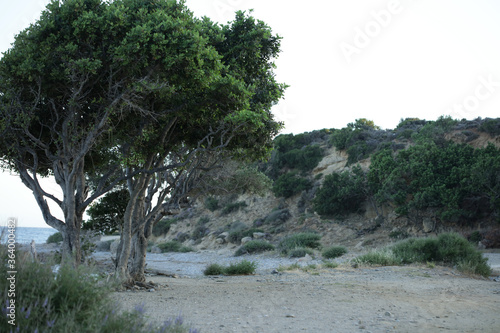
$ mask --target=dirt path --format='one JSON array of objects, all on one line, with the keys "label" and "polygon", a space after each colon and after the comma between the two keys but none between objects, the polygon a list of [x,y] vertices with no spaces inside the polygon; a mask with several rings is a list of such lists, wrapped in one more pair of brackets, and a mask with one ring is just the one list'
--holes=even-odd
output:
[{"label": "dirt path", "polygon": [[187,323],[205,333],[220,332],[381,332],[500,332],[500,283],[484,279],[477,279],[464,276],[451,269],[442,267],[430,268],[420,266],[365,268],[354,269],[347,265],[334,269],[319,270],[312,274],[296,271],[280,274],[262,273],[255,276],[170,278],[155,276],[148,279],[161,285],[158,290],[151,292],[143,291],[114,293],[113,297],[126,309],[131,310],[138,304],[145,303],[146,315],[153,321],[160,322],[181,314]]}]

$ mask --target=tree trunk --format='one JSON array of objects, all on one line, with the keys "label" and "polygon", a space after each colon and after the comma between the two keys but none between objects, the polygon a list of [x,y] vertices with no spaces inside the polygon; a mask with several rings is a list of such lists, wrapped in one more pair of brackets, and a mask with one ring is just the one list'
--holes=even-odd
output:
[{"label": "tree trunk", "polygon": [[135,231],[133,238],[134,255],[133,258],[130,275],[134,281],[145,282],[145,269],[146,261],[147,245],[148,241],[144,233],[144,225]]}]

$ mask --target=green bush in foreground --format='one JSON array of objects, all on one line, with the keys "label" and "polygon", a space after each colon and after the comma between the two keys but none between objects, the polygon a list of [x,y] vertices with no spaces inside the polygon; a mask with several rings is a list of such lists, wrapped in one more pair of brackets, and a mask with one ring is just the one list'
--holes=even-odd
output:
[{"label": "green bush in foreground", "polygon": [[62,242],[63,238],[62,234],[59,232],[53,233],[55,234],[50,235],[46,241],[47,244],[53,243],[57,243]]},{"label": "green bush in foreground", "polygon": [[487,265],[487,260],[473,245],[460,235],[455,233],[444,233],[437,237],[421,238],[411,238],[400,242],[389,248],[379,251],[366,254],[357,258],[356,262],[378,265],[395,265],[415,263],[438,262],[452,266],[456,266],[458,270],[465,273],[481,275],[485,277],[491,275],[491,268]]},{"label": "green bush in foreground", "polygon": [[[7,322],[13,319],[8,316],[11,310],[6,305],[10,284],[9,275],[6,270],[0,270],[0,295],[2,295],[2,314],[5,319],[0,321],[0,332],[40,332],[63,333],[69,332],[92,333],[111,333],[120,332],[129,333],[138,332],[143,333],[150,332],[187,333],[188,329],[182,325],[182,318],[178,318],[159,327],[153,327],[147,322],[142,308],[138,306],[134,312],[126,312],[116,311],[116,305],[111,302],[109,295],[112,286],[99,277],[91,268],[81,265],[77,269],[69,265],[62,265],[56,274],[52,271],[52,267],[48,264],[36,263],[22,260],[23,254],[18,252],[16,266],[15,322]],[[0,244],[0,260],[7,263],[8,255],[6,247]]]},{"label": "green bush in foreground", "polygon": [[282,240],[279,244],[279,248],[282,254],[288,254],[292,250],[296,248],[304,247],[311,248],[316,248],[320,247],[320,241],[321,237],[319,234],[307,232],[308,233],[300,233],[289,236]]},{"label": "green bush in foreground", "polygon": [[267,251],[272,251],[276,248],[273,245],[265,241],[259,240],[252,240],[243,245],[235,252],[235,256],[240,256],[246,254],[259,253]]},{"label": "green bush in foreground", "polygon": [[250,275],[254,274],[257,266],[256,262],[252,262],[245,260],[235,264],[233,263],[226,267],[222,266],[218,264],[212,264],[207,267],[204,271],[204,275]]},{"label": "green bush in foreground", "polygon": [[347,249],[345,247],[339,246],[333,246],[328,248],[322,252],[322,255],[324,258],[331,259],[339,257],[347,253]]}]

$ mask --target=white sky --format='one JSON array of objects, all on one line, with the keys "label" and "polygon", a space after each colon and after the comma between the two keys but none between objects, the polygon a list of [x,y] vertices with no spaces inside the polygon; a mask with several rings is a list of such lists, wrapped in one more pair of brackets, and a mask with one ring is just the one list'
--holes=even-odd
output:
[{"label": "white sky", "polygon": [[[454,118],[500,117],[500,2],[493,0],[355,0],[312,0],[308,1],[280,0],[187,0],[186,5],[198,16],[209,16],[215,21],[225,23],[233,19],[235,10],[254,9],[253,16],[264,21],[278,34],[283,37],[281,54],[277,61],[277,79],[290,85],[283,100],[273,109],[277,118],[285,122],[283,133],[299,133],[325,128],[341,128],[359,118],[368,118],[383,128],[395,128],[401,118],[412,117],[434,120],[443,115],[450,115]],[[18,216],[21,226],[46,226],[32,194],[16,177],[0,173],[0,222],[11,216]],[[48,1],[44,0],[0,1],[0,52],[7,50],[18,32],[36,20]]]}]

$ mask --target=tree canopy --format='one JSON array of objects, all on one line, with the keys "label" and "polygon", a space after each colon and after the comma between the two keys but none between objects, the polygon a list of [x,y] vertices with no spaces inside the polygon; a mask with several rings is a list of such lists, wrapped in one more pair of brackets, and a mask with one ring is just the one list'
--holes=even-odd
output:
[{"label": "tree canopy", "polygon": [[[79,234],[83,212],[93,201],[127,179],[132,199],[146,200],[145,189],[156,187],[169,191],[178,187],[182,179],[191,179],[193,172],[183,176],[181,169],[200,172],[210,164],[215,155],[230,152],[234,157],[264,157],[272,147],[272,138],[282,126],[274,118],[269,108],[283,96],[286,86],[275,81],[272,61],[279,53],[280,37],[272,35],[268,26],[242,12],[237,12],[235,21],[222,26],[207,19],[196,19],[182,1],[120,0],[109,2],[98,0],[65,0],[51,2],[38,21],[20,33],[13,44],[0,61],[0,149],[3,165],[19,173],[24,184],[32,190],[47,223],[63,233],[65,253],[75,251],[79,259]],[[41,187],[37,177],[50,174],[54,176],[64,194],[61,200]],[[64,214],[64,221],[57,219],[49,209],[47,199],[57,203]],[[91,178],[94,185],[90,194],[87,183]]]}]

